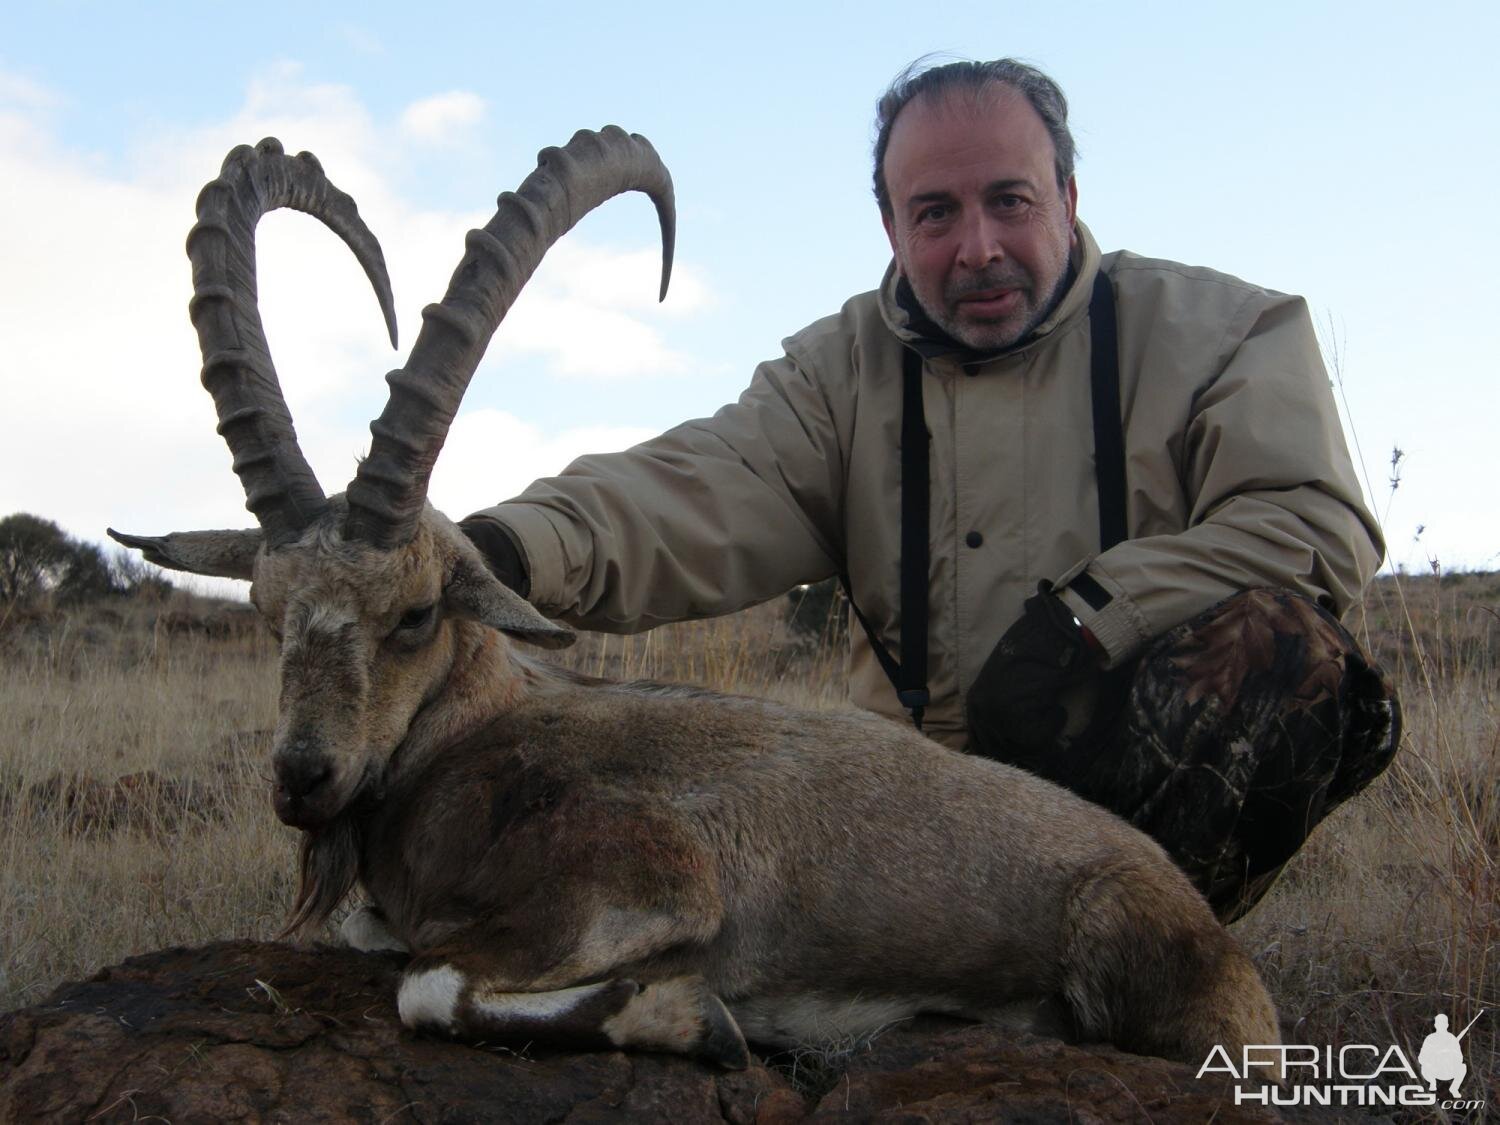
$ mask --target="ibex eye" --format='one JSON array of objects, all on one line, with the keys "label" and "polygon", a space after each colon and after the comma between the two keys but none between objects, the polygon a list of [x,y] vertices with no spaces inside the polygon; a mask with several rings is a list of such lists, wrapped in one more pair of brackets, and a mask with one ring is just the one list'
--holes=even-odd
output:
[{"label": "ibex eye", "polygon": [[402,630],[414,630],[426,624],[431,618],[436,607],[436,602],[425,606],[414,608],[406,612],[399,621],[398,628]]}]

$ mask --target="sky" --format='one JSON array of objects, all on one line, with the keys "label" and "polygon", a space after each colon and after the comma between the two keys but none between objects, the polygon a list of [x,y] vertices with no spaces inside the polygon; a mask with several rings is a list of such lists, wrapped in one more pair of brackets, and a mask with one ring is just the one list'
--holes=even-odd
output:
[{"label": "sky", "polygon": [[252,524],[201,385],[184,245],[196,195],[231,147],[270,135],[317,154],[332,180],[355,197],[390,263],[403,350],[392,352],[364,275],[336,237],[300,213],[272,213],[257,233],[262,317],[304,450],[329,493],[347,484],[385,400],[385,384],[462,254],[463,235],[534,167],[536,150],[611,122],[649,137],[673,172],[678,208],[677,262],[667,302],[656,304],[657,234],[651,204],[637,194],[610,201],[556,245],[501,327],[473,382],[433,478],[431,500],[455,518],[509,496],[583,453],[624,447],[733,400],[784,338],[878,283],[891,254],[869,189],[873,102],[894,75],[918,56],[1020,57],[1047,70],[1067,91],[1078,149],[1079,214],[1102,246],[1206,266],[1307,298],[1332,363],[1345,429],[1395,562],[1413,570],[1500,567],[1495,333],[1500,229],[1494,216],[1500,6],[1490,4],[945,4],[573,5],[564,12],[509,4],[403,4],[11,3],[0,7],[0,512],[33,511],[83,539],[102,541],[106,525],[143,533]]}]

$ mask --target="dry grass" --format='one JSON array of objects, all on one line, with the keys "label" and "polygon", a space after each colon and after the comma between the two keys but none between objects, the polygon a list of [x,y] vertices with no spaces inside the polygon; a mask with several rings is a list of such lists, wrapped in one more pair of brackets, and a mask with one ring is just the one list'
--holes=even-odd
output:
[{"label": "dry grass", "polygon": [[0,1010],[37,1000],[61,980],[83,975],[133,952],[245,933],[268,933],[284,912],[291,888],[295,841],[267,814],[266,756],[276,708],[274,645],[256,629],[237,636],[209,635],[168,628],[169,614],[201,611],[186,599],[161,606],[135,605],[9,620],[0,639],[0,893]]},{"label": "dry grass", "polygon": [[[132,603],[65,614],[11,615],[0,628],[0,1011],[39,1000],[56,984],[146,949],[234,936],[268,937],[279,928],[292,896],[295,837],[271,816],[266,772],[277,699],[273,644],[258,626],[234,610],[182,595],[162,604]],[[1396,764],[1368,793],[1337,812],[1314,837],[1268,900],[1235,930],[1259,962],[1284,1016],[1290,1042],[1399,1044],[1413,1059],[1435,1013],[1446,1012],[1458,1030],[1483,1008],[1490,1009],[1465,1039],[1466,1094],[1500,1106],[1500,683],[1500,575],[1431,576],[1377,584],[1352,626],[1396,677],[1406,710],[1407,738]],[[587,636],[563,658],[598,675],[686,680],[816,707],[843,705],[842,656],[789,640],[775,606],[728,619],[673,627],[637,638]]]}]

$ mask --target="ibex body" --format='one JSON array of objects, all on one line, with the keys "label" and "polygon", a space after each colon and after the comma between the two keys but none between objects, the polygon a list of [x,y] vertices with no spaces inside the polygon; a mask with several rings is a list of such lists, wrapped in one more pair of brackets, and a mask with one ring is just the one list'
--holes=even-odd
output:
[{"label": "ibex body", "polygon": [[542,166],[471,242],[443,304],[427,309],[425,325],[348,495],[325,498],[300,456],[254,309],[251,235],[260,207],[298,205],[323,217],[355,247],[390,313],[389,290],[373,239],[309,157],[286,158],[274,142],[232,153],[190,239],[204,370],[260,530],[118,537],[168,567],[252,579],[252,599],[281,641],[282,701],[274,748],[277,815],[306,832],[296,926],[322,922],[358,880],[372,901],[343,927],[353,945],[411,952],[397,1004],[406,1024],[474,1038],[673,1050],[743,1066],[746,1038],[775,1045],[860,1034],[917,1011],[961,1014],[1198,1062],[1212,1046],[1278,1042],[1274,1010],[1250,962],[1157,845],[1110,814],[1024,772],[951,752],[874,715],[808,712],[685,688],[586,680],[521,657],[508,637],[551,646],[572,639],[495,579],[466,537],[425,502],[426,478],[482,349],[546,247],[600,200],[633,187],[653,194],[671,250],[671,184],[646,142],[611,129],[544,153]]}]

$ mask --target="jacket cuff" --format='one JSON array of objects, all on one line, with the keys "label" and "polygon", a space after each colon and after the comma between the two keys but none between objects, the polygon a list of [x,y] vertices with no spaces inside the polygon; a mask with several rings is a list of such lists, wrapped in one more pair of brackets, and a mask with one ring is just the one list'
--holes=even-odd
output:
[{"label": "jacket cuff", "polygon": [[1086,560],[1057,580],[1053,591],[1097,641],[1106,655],[1105,668],[1115,668],[1131,659],[1153,638],[1144,616],[1120,585],[1107,575],[1090,567]]},{"label": "jacket cuff", "polygon": [[534,606],[544,611],[560,609],[566,595],[562,582],[566,572],[562,540],[552,522],[536,507],[524,504],[506,503],[473,513],[468,519],[482,518],[497,522],[508,532],[519,549],[529,582],[527,598]]}]

